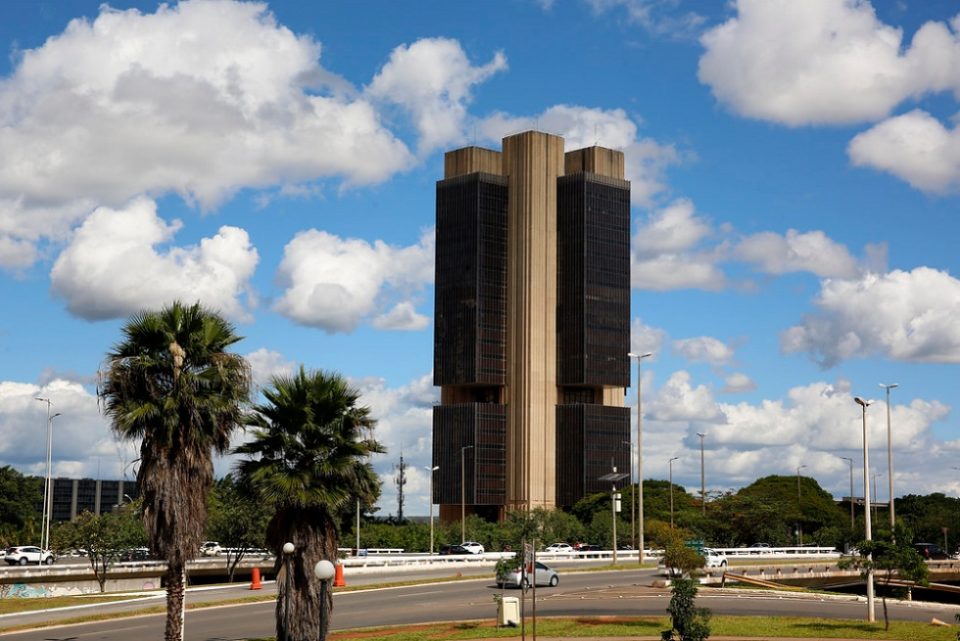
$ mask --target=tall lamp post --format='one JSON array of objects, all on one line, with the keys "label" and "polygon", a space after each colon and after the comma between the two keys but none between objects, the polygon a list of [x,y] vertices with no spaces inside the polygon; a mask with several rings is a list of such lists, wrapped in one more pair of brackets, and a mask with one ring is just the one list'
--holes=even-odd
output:
[{"label": "tall lamp post", "polygon": [[644,550],[645,546],[644,535],[644,502],[643,483],[642,410],[642,399],[641,390],[642,386],[641,369],[642,359],[653,356],[652,352],[637,354],[629,352],[628,357],[636,359],[637,363],[637,447],[636,464],[638,484],[638,490],[636,508],[639,515],[638,519],[639,527],[638,558],[638,563],[642,565],[644,561]]},{"label": "tall lamp post", "polygon": [[319,580],[321,585],[320,594],[320,624],[319,641],[325,641],[326,637],[326,631],[328,627],[328,607],[327,603],[328,599],[329,581],[335,574],[335,568],[332,562],[323,558],[315,564],[314,569],[315,577]]},{"label": "tall lamp post", "polygon": [[291,542],[287,542],[282,546],[283,558],[284,586],[282,607],[283,611],[283,633],[282,638],[277,641],[288,641],[290,637],[290,594],[292,582],[292,556],[295,550],[295,545]]},{"label": "tall lamp post", "polygon": [[465,488],[465,451],[468,449],[473,449],[474,445],[470,445],[461,447],[461,542],[465,542],[465,501],[466,497]]},{"label": "tall lamp post", "polygon": [[[863,475],[865,508],[864,512],[865,520],[865,540],[872,541],[872,528],[870,508],[871,501],[869,479],[869,442],[866,415],[867,408],[871,403],[859,397],[854,397],[855,402],[862,407],[863,451],[863,458],[864,462]],[[866,580],[867,600],[867,622],[875,622],[874,586],[873,569],[868,567]],[[872,555],[868,555],[868,559],[872,561]]]},{"label": "tall lamp post", "polygon": [[879,497],[877,489],[877,477],[883,474],[882,473],[874,472],[872,474],[873,483],[872,487],[873,497],[873,503],[872,507],[873,511],[873,519],[876,520],[878,519],[878,509],[877,505]]},{"label": "tall lamp post", "polygon": [[697,435],[700,439],[700,451],[701,473],[701,493],[702,513],[705,517],[705,478],[704,455],[704,437],[707,435],[703,433],[697,433]]},{"label": "tall lamp post", "polygon": [[796,468],[797,484],[798,510],[799,517],[797,530],[798,536],[798,545],[803,546],[802,531],[802,518],[801,495],[801,483],[800,470],[807,467],[806,465],[801,465]]},{"label": "tall lamp post", "polygon": [[672,469],[673,461],[678,460],[680,457],[673,457],[668,461],[669,473],[669,486],[670,508],[670,526],[672,530],[674,527],[674,493],[672,479]]},{"label": "tall lamp post", "polygon": [[850,509],[851,531],[855,528],[854,500],[853,460],[851,457],[839,457],[842,459],[848,461],[850,473],[849,475],[850,481]]},{"label": "tall lamp post", "polygon": [[424,469],[428,471],[430,475],[429,492],[429,507],[430,529],[430,555],[434,555],[434,527],[433,504],[433,477],[435,472],[440,469],[439,466],[426,466]]},{"label": "tall lamp post", "polygon": [[50,540],[50,525],[52,509],[52,497],[53,493],[52,482],[52,420],[62,414],[58,412],[51,415],[51,400],[48,398],[36,397],[36,400],[47,403],[47,428],[46,451],[45,461],[46,463],[46,479],[45,477],[40,547],[45,550],[49,548]]},{"label": "tall lamp post", "polygon": [[612,534],[612,560],[615,566],[617,562],[617,531],[616,527],[619,496],[616,486],[617,482],[631,476],[627,473],[618,473],[616,467],[613,463],[613,459],[611,459],[611,473],[602,476],[597,479],[600,481],[608,481],[612,483],[611,496]]},{"label": "tall lamp post", "polygon": [[[635,521],[637,497],[636,490],[631,489],[631,532],[630,543],[635,549],[638,544],[636,536],[636,526]],[[632,445],[630,441],[623,441],[620,443],[627,445],[629,452]]]},{"label": "tall lamp post", "polygon": [[899,386],[897,383],[885,384],[880,383],[880,387],[886,390],[887,439],[887,443],[889,486],[889,516],[891,536],[894,537],[895,523],[894,486],[893,458],[892,453],[891,407],[890,404],[890,390]]}]

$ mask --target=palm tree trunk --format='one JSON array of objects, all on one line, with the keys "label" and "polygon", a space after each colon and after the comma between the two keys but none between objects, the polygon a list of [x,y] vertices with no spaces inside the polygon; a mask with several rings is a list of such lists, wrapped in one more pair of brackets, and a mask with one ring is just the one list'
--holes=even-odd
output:
[{"label": "palm tree trunk", "polygon": [[166,574],[167,594],[167,617],[165,631],[165,641],[182,641],[183,637],[184,615],[185,595],[184,568],[169,564]]},{"label": "palm tree trunk", "polygon": [[[284,542],[292,542],[296,548],[286,564],[281,551],[276,563],[278,597],[276,609],[276,628],[278,641],[314,641],[325,638],[329,625],[332,606],[332,590],[327,590],[322,594],[320,582],[314,577],[314,566],[321,559],[336,561],[337,542],[335,524],[325,512],[310,511],[295,514],[279,513],[274,517],[271,540],[271,545],[280,551]],[[321,600],[324,596],[327,601],[326,608],[322,607]]]}]

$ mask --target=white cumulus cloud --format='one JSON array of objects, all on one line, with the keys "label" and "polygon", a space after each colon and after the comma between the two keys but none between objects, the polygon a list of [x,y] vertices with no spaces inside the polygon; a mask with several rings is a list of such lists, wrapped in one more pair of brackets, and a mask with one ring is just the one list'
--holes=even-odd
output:
[{"label": "white cumulus cloud", "polygon": [[644,324],[641,319],[635,318],[631,324],[631,352],[635,354],[642,354],[651,353],[653,359],[661,351],[661,347],[667,336],[667,332],[662,329]]},{"label": "white cumulus cloud", "polygon": [[734,350],[725,343],[713,337],[703,336],[673,341],[673,350],[688,360],[694,362],[702,362],[717,366],[724,365],[730,362],[734,355]]},{"label": "white cumulus cloud", "polygon": [[715,247],[707,247],[705,242],[714,231],[709,221],[696,213],[693,203],[687,199],[678,199],[662,208],[648,212],[639,222],[632,238],[631,283],[634,288],[659,291],[687,288],[694,288],[713,291],[723,289],[726,285],[726,279],[722,270],[716,264],[720,257]]},{"label": "white cumulus cloud", "polygon": [[883,118],[899,103],[911,97],[947,90],[960,91],[960,79],[955,72],[960,62],[960,41],[957,36],[958,19],[951,24],[928,22],[917,31],[908,47],[903,41],[902,29],[880,22],[870,2],[859,0],[736,0],[736,15],[703,35],[701,41],[705,49],[699,65],[699,80],[710,86],[716,98],[742,115],[792,125],[859,122]]},{"label": "white cumulus cloud", "polygon": [[766,273],[779,275],[791,272],[809,272],[821,277],[831,277],[848,278],[855,277],[861,272],[857,262],[850,254],[846,247],[832,240],[821,231],[815,231],[803,233],[790,228],[784,236],[773,232],[762,232],[750,235],[740,241],[735,250],[736,257],[754,265]]},{"label": "white cumulus cloud", "polygon": [[946,272],[922,266],[911,271],[896,270],[885,274],[868,274],[857,280],[825,280],[815,301],[817,311],[804,318],[801,324],[790,328],[781,336],[781,347],[786,352],[808,352],[825,367],[849,358],[879,355],[896,360],[926,362],[960,363],[960,282]]},{"label": "white cumulus cloud", "polygon": [[4,262],[22,264],[33,258],[21,244],[63,239],[70,227],[98,205],[116,207],[141,194],[177,193],[209,210],[243,187],[264,188],[336,176],[351,184],[381,181],[408,166],[412,157],[404,144],[382,125],[373,104],[351,92],[319,65],[320,44],[308,36],[299,36],[277,22],[264,4],[216,0],[194,0],[160,6],[155,13],[115,10],[104,4],[95,20],[77,19],[38,48],[24,51],[11,75],[0,82],[0,238],[7,244],[18,243],[18,255]]},{"label": "white cumulus cloud", "polygon": [[374,78],[366,92],[372,98],[396,103],[409,113],[420,135],[419,148],[422,153],[463,140],[465,120],[473,86],[507,67],[506,56],[498,51],[490,62],[481,66],[473,66],[458,41],[447,38],[424,38],[410,45],[401,45],[394,49],[388,61]]},{"label": "white cumulus cloud", "polygon": [[53,475],[96,478],[98,473],[103,478],[121,478],[122,468],[137,457],[135,444],[118,442],[110,430],[109,421],[100,414],[96,396],[78,383],[57,378],[42,385],[13,381],[0,381],[0,466],[10,465],[24,473],[42,475],[46,473],[45,460],[47,416],[47,405],[35,398],[50,398],[52,412],[61,414],[53,419]]},{"label": "white cumulus cloud", "polygon": [[644,406],[645,412],[649,412],[651,418],[658,421],[712,421],[719,417],[719,409],[709,388],[703,385],[692,386],[691,376],[687,371],[680,370],[673,373],[664,385],[658,389],[653,399]]},{"label": "white cumulus cloud", "polygon": [[197,301],[232,318],[244,320],[249,317],[250,280],[258,261],[258,252],[251,246],[247,233],[236,227],[223,226],[215,236],[202,239],[197,246],[157,248],[171,241],[181,225],[178,221],[168,223],[158,216],[155,201],[139,197],[123,209],[98,208],[83,224],[57,259],[51,271],[52,290],[65,300],[71,313],[90,320],[122,317],[145,308],[157,307],[177,299],[189,302]]},{"label": "white cumulus cloud", "polygon": [[937,193],[957,192],[960,187],[960,130],[956,126],[949,130],[932,116],[921,110],[914,110],[908,113],[888,119],[859,134],[852,139],[848,147],[848,153],[854,165],[871,167],[894,175],[920,190]]},{"label": "white cumulus cloud", "polygon": [[371,315],[381,316],[381,326],[394,322],[422,323],[410,305],[381,314],[381,310],[394,304],[409,302],[409,296],[434,280],[434,235],[432,230],[424,234],[418,244],[406,247],[395,247],[378,240],[372,244],[362,239],[343,239],[323,231],[309,230],[297,234],[286,246],[277,275],[285,292],[276,305],[276,310],[298,323],[323,329],[329,333],[350,332]]},{"label": "white cumulus cloud", "polygon": [[278,376],[288,376],[293,374],[296,364],[285,357],[279,352],[265,348],[260,348],[244,356],[251,368],[252,379],[255,387],[262,388],[268,386],[272,378]]},{"label": "white cumulus cloud", "polygon": [[725,379],[725,386],[720,390],[724,393],[739,393],[752,391],[756,388],[756,384],[747,374],[739,372],[735,372],[728,375]]},{"label": "white cumulus cloud", "polygon": [[414,331],[424,329],[429,325],[430,319],[426,316],[418,313],[411,302],[404,301],[399,303],[386,313],[375,318],[372,322],[373,326],[379,329]]}]

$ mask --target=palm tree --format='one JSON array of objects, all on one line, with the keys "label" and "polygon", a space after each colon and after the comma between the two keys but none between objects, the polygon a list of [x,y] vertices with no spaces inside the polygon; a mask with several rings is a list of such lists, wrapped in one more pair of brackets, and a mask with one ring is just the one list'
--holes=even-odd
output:
[{"label": "palm tree", "polygon": [[279,573],[283,562],[282,547],[289,541],[295,549],[284,569],[284,580],[278,581],[277,640],[304,641],[325,638],[330,618],[324,615],[332,606],[332,596],[328,593],[323,604],[318,583],[313,574],[314,565],[322,559],[336,560],[338,544],[337,522],[340,516],[352,507],[356,498],[372,503],[379,493],[379,483],[368,456],[385,451],[372,437],[371,431],[375,424],[368,407],[357,405],[359,395],[339,374],[320,371],[306,371],[302,368],[292,376],[273,377],[271,388],[263,391],[266,402],[255,406],[246,423],[255,428],[251,440],[235,449],[236,453],[249,456],[238,464],[241,477],[254,488],[263,504],[275,510],[267,528],[267,544],[278,554],[274,570]]},{"label": "palm tree", "polygon": [[124,340],[109,353],[99,392],[115,433],[122,439],[140,440],[140,464],[137,480],[145,528],[152,551],[166,561],[167,613],[165,640],[180,641],[183,635],[184,575],[186,562],[196,554],[202,540],[206,519],[206,497],[213,481],[212,449],[221,454],[228,450],[231,432],[240,424],[249,395],[250,371],[243,357],[225,351],[239,340],[232,326],[220,316],[201,307],[199,303],[189,306],[176,302],[158,312],[142,312],[132,317],[123,328]]}]

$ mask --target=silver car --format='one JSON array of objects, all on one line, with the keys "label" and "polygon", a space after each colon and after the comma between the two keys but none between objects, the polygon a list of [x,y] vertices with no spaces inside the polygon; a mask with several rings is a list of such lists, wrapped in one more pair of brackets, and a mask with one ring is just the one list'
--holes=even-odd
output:
[{"label": "silver car", "polygon": [[[525,574],[520,566],[511,570],[507,570],[498,574],[496,578],[498,587],[528,587],[530,584],[530,574]],[[533,574],[536,586],[547,586],[554,587],[559,584],[559,577],[556,571],[539,562],[535,562],[535,570]]]}]

